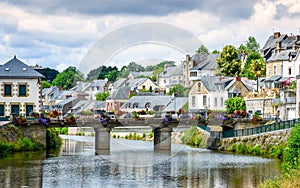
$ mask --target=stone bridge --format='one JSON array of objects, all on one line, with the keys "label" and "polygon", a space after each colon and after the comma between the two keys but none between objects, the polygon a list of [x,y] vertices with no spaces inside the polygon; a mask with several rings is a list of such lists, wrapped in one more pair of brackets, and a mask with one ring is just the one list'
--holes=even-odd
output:
[{"label": "stone bridge", "polygon": [[[73,127],[90,127],[94,128],[95,132],[95,155],[101,155],[110,154],[110,133],[112,129],[116,127],[145,126],[151,127],[154,133],[154,151],[160,152],[167,153],[171,151],[171,135],[173,128],[178,126],[179,122],[184,122],[177,120],[171,120],[166,122],[160,118],[154,118],[150,119],[141,120],[133,119],[119,119],[111,120],[107,122],[101,122],[100,120],[92,119],[85,119],[77,120],[74,122],[67,122],[64,120],[53,120],[46,124],[45,123],[45,128]],[[42,123],[37,120],[31,120],[26,123],[27,126],[42,125]],[[189,120],[184,120],[185,124],[194,124]]]}]

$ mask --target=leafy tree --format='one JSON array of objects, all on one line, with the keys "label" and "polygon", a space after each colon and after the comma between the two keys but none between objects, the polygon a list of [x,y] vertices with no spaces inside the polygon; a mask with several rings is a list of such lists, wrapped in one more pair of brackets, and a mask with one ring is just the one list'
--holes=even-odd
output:
[{"label": "leafy tree", "polygon": [[114,69],[112,71],[108,72],[105,76],[108,80],[108,81],[115,82],[118,76],[118,71]]},{"label": "leafy tree", "polygon": [[[253,71],[251,67],[252,63],[250,63],[255,61],[253,60],[257,60],[261,61],[262,65],[261,64],[262,68],[262,71],[260,76],[264,75],[266,74],[265,69],[265,65],[266,67],[265,63],[262,63],[262,61],[264,61],[263,57],[261,56],[259,52],[252,52],[254,53],[250,53],[247,58],[246,61],[245,65],[241,74],[241,75],[246,77],[252,80],[255,80],[257,78],[254,69]],[[258,70],[258,67],[257,68]]]},{"label": "leafy tree", "polygon": [[146,69],[144,67],[134,62],[130,62],[128,66],[127,67],[129,72],[142,72]]},{"label": "leafy tree", "polygon": [[180,84],[176,84],[176,85],[172,87],[174,88],[171,88],[168,94],[171,95],[174,93],[178,94],[177,95],[177,97],[183,97],[184,96],[185,88]]},{"label": "leafy tree", "polygon": [[259,86],[258,81],[260,76],[265,75],[266,68],[266,64],[263,58],[259,58],[261,59],[252,59],[250,63],[251,63],[250,68],[251,72],[256,76],[257,84],[257,93],[258,91]]},{"label": "leafy tree", "polygon": [[203,45],[201,45],[196,51],[196,53],[201,54],[209,54],[208,48]]},{"label": "leafy tree", "polygon": [[291,89],[292,89],[293,92],[296,93],[296,89],[297,85],[295,80],[291,81],[291,82],[288,88]]},{"label": "leafy tree", "polygon": [[215,50],[212,51],[212,54],[219,54],[221,52],[219,51],[215,49]]},{"label": "leafy tree", "polygon": [[[104,79],[108,77],[110,77],[111,80],[116,80],[116,79],[118,76],[119,72],[117,67],[115,66],[113,67],[109,66],[107,67],[103,65],[104,66],[97,67],[99,68],[94,69],[88,73],[87,78],[87,80],[91,81],[93,80],[100,79]],[[115,71],[113,72],[117,74],[115,76],[109,75],[111,76],[107,76],[111,71]],[[116,78],[114,77],[117,76]]]},{"label": "leafy tree", "polygon": [[62,86],[63,89],[69,89],[75,86],[77,81],[84,81],[84,77],[83,73],[82,73],[74,67],[70,66],[62,72],[58,74],[56,78],[53,80],[52,84],[56,86]]},{"label": "leafy tree", "polygon": [[56,77],[59,72],[57,70],[49,68],[45,68],[43,69],[36,69],[36,71],[43,75],[44,77],[45,75],[45,81],[47,81],[51,83]]},{"label": "leafy tree", "polygon": [[230,98],[225,101],[226,108],[226,112],[228,113],[232,113],[236,110],[246,110],[246,105],[245,100],[240,97],[232,97],[234,98]]},{"label": "leafy tree", "polygon": [[109,93],[107,92],[104,92],[96,94],[96,100],[105,101],[106,99],[109,95]]},{"label": "leafy tree", "polygon": [[51,87],[51,83],[47,82],[49,81],[44,81],[43,79],[42,84],[42,89],[46,88],[50,88]]},{"label": "leafy tree", "polygon": [[218,74],[225,76],[236,76],[240,74],[241,70],[241,62],[238,58],[238,54],[236,49],[235,47],[231,45],[228,45],[224,47],[220,55],[216,60],[218,65],[217,70]]},{"label": "leafy tree", "polygon": [[260,47],[260,46],[259,44],[253,36],[249,36],[247,41],[246,44],[247,49],[251,50],[249,51],[252,52],[258,52],[258,51]]}]

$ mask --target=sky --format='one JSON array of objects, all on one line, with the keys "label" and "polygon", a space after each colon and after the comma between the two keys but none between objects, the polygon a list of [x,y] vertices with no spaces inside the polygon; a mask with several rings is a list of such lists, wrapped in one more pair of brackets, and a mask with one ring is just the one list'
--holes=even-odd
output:
[{"label": "sky", "polygon": [[100,0],[81,1],[77,0],[0,0],[0,64],[4,64],[16,55],[18,59],[29,65],[39,65],[56,69],[62,71],[69,66],[76,66],[86,74],[92,69],[104,65],[121,67],[133,61],[146,65],[165,60],[171,60],[179,63],[184,60],[186,54],[193,55],[198,47],[202,44],[212,51],[216,49],[221,51],[224,46],[230,44],[237,47],[241,44],[245,44],[249,36],[254,36],[262,48],[269,36],[278,31],[285,34],[300,34],[300,5],[299,0],[216,0],[212,1],[196,0],[185,1],[181,0],[166,0],[162,1],[156,0],[112,0],[108,1]]}]

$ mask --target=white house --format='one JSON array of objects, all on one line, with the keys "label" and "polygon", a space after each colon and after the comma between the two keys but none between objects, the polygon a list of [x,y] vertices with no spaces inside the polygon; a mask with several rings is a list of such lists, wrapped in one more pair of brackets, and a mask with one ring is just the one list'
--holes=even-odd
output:
[{"label": "white house", "polygon": [[161,90],[165,90],[166,93],[168,93],[171,88],[175,85],[177,84],[181,84],[183,83],[182,79],[183,75],[182,70],[182,64],[178,66],[165,66],[165,67],[163,71],[158,77],[158,85],[160,89]]},{"label": "white house", "polygon": [[0,116],[9,116],[13,113],[20,115],[27,115],[33,111],[37,112],[41,111],[42,104],[41,93],[41,79],[45,77],[18,59],[14,56],[15,57],[3,65],[0,66],[0,85],[1,89],[0,102]]},{"label": "white house", "polygon": [[202,76],[201,80],[195,81],[189,93],[189,112],[193,112],[204,111],[205,109],[216,110],[220,110],[225,111],[225,101],[229,98],[233,97],[238,96],[244,97],[250,91],[254,90],[255,86],[252,84],[256,81],[252,81],[245,78],[238,77],[234,78],[234,77],[210,76]]}]

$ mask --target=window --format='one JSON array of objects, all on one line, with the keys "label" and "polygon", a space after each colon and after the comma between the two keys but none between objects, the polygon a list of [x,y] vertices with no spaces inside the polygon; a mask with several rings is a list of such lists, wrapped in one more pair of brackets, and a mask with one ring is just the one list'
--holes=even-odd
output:
[{"label": "window", "polygon": [[10,84],[5,84],[4,87],[4,96],[12,96],[12,85]]},{"label": "window", "polygon": [[223,105],[224,107],[224,100],[222,96],[220,100],[222,100],[220,102],[222,107]]},{"label": "window", "polygon": [[4,116],[4,105],[2,103],[0,106],[0,116]]},{"label": "window", "polygon": [[26,92],[27,94],[26,87],[27,89],[26,85],[19,85],[19,96],[26,96]]},{"label": "window", "polygon": [[195,106],[196,102],[195,104],[195,96],[192,96],[192,106]]},{"label": "window", "polygon": [[289,75],[293,74],[292,73],[292,69],[293,68],[289,67],[288,72]]},{"label": "window", "polygon": [[203,97],[203,106],[206,106],[207,104],[207,96],[205,94]]},{"label": "window", "polygon": [[26,105],[26,116],[29,116],[30,112],[33,112],[33,105]]},{"label": "window", "polygon": [[281,65],[280,68],[280,74],[283,74],[283,65]]},{"label": "window", "polygon": [[19,115],[19,105],[11,105],[11,111],[12,115],[13,113],[17,115]]},{"label": "window", "polygon": [[[270,68],[271,67],[267,66],[267,72],[266,70],[268,76],[269,74],[270,76]],[[299,66],[299,68],[300,68],[300,67]]]},{"label": "window", "polygon": [[275,76],[277,73],[277,69],[276,71],[277,68],[275,64],[273,67],[273,72]]},{"label": "window", "polygon": [[214,102],[214,106],[217,107],[217,98],[215,96]]},{"label": "window", "polygon": [[197,77],[197,72],[190,72],[190,77]]},{"label": "window", "polygon": [[201,83],[198,83],[198,90],[197,88],[199,94],[201,91]]}]

